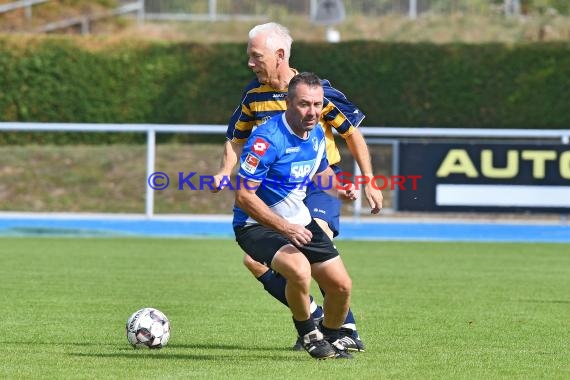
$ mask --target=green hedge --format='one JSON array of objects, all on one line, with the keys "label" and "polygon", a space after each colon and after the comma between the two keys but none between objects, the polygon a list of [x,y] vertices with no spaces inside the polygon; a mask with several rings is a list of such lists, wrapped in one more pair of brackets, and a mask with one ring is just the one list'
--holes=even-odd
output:
[{"label": "green hedge", "polygon": [[342,45],[332,48],[326,45],[311,46],[307,45],[297,46],[296,59],[302,62],[304,69],[314,70],[325,75],[360,105],[368,115],[366,125],[454,127],[493,128],[570,128],[570,44],[530,44],[509,46],[497,44],[473,45],[391,44],[362,42]]},{"label": "green hedge", "polygon": [[[446,45],[361,42],[333,44],[294,43],[292,66],[305,71],[313,71],[330,80],[367,114],[366,126],[383,126],[507,128],[570,128],[570,43],[507,45],[494,44],[476,45]],[[245,44],[201,45],[197,44],[124,41],[96,48],[97,40],[59,37],[20,40],[15,37],[2,37],[0,41],[0,116],[2,121],[120,123],[224,124],[240,100],[241,90],[253,75],[246,68]],[[142,141],[145,136],[134,134],[44,134],[0,133],[0,144],[32,142],[120,142]]]}]

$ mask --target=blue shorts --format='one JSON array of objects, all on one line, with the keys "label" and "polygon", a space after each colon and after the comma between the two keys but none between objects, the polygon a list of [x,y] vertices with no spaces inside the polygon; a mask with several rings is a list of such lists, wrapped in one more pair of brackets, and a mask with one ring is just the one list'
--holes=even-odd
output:
[{"label": "blue shorts", "polygon": [[[342,202],[339,199],[328,194],[316,186],[307,186],[307,195],[304,201],[310,212],[312,218],[318,218],[324,220],[332,231],[334,238],[339,234],[339,221]],[[337,165],[331,165],[331,167],[336,174],[342,171]]]}]

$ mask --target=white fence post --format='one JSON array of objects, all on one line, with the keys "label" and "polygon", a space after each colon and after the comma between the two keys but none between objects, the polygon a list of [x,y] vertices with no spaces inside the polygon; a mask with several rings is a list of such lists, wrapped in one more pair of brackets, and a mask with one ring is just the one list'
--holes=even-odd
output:
[{"label": "white fence post", "polygon": [[217,4],[216,0],[209,0],[209,13],[210,21],[215,21],[217,18]]},{"label": "white fence post", "polygon": [[146,199],[145,214],[147,218],[152,218],[154,214],[154,188],[153,190],[148,182],[150,177],[154,171],[155,163],[155,140],[156,134],[154,130],[149,129],[147,132],[147,173],[145,181],[146,189]]},{"label": "white fence post", "polygon": [[417,11],[417,0],[409,0],[409,18],[413,20],[415,20],[417,17],[418,12]]},{"label": "white fence post", "polygon": [[33,5],[30,0],[26,0],[24,1],[25,7],[25,15],[26,19],[31,19],[32,17],[32,5]]},{"label": "white fence post", "polygon": [[144,23],[145,19],[145,1],[143,0],[139,0],[139,4],[137,14],[137,22],[140,26],[141,25]]}]

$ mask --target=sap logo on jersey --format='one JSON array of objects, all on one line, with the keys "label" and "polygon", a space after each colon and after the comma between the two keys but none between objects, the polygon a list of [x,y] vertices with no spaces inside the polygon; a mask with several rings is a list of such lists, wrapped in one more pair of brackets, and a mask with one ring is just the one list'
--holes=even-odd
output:
[{"label": "sap logo on jersey", "polygon": [[311,171],[314,165],[315,160],[311,160],[309,161],[304,161],[300,162],[292,163],[291,168],[291,179],[305,178]]},{"label": "sap logo on jersey", "polygon": [[255,141],[252,146],[252,150],[257,154],[260,156],[264,155],[269,146],[269,145],[266,141],[261,138],[258,137]]}]

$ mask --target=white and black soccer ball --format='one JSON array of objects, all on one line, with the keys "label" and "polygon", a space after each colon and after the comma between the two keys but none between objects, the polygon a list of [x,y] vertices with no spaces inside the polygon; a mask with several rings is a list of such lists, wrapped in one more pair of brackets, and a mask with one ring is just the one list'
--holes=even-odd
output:
[{"label": "white and black soccer ball", "polygon": [[126,332],[129,343],[136,348],[149,348],[154,349],[166,346],[170,337],[170,322],[164,313],[154,308],[143,308],[132,314],[128,319],[126,325]]}]

